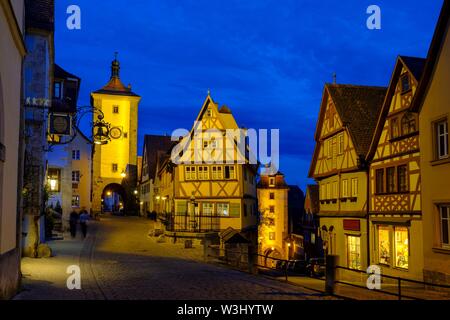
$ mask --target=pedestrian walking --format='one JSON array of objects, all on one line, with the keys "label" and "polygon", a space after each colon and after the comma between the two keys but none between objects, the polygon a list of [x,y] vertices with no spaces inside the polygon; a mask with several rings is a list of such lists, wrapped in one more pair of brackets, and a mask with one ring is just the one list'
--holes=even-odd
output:
[{"label": "pedestrian walking", "polygon": [[77,212],[76,211],[72,211],[70,214],[69,222],[70,228],[71,237],[74,238],[76,237],[77,227],[78,222],[79,218],[79,216]]},{"label": "pedestrian walking", "polygon": [[79,221],[80,219],[80,224],[83,236],[85,238],[87,234],[87,224],[89,219],[90,221],[90,216],[88,212],[84,209],[83,209],[80,215]]}]

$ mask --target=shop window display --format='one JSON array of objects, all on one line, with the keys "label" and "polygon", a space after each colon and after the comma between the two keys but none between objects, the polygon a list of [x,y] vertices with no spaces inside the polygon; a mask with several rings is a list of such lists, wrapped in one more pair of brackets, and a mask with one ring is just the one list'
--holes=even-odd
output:
[{"label": "shop window display", "polygon": [[386,226],[378,226],[378,241],[379,263],[382,264],[390,264],[391,261],[390,256],[391,258],[391,253],[390,232],[390,228]]},{"label": "shop window display", "polygon": [[408,229],[405,227],[395,227],[395,266],[400,268],[404,268],[407,269],[408,267],[409,248]]},{"label": "shop window display", "polygon": [[348,263],[348,267],[353,269],[357,269],[357,270],[361,269],[361,264],[360,243],[360,237],[352,236],[347,236],[347,245]]}]

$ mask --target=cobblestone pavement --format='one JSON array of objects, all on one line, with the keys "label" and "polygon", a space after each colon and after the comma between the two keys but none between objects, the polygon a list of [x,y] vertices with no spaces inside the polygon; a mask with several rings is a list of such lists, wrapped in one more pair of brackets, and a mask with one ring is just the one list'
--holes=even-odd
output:
[{"label": "cobblestone pavement", "polygon": [[[191,249],[184,249],[181,243],[158,243],[156,238],[147,236],[149,230],[152,226],[150,221],[144,219],[129,217],[104,217],[101,221],[91,223],[88,237],[84,239],[57,241],[50,243],[56,255],[49,259],[24,259],[22,269],[24,275],[23,290],[15,299],[152,299],[156,300],[183,299],[193,299],[206,300],[223,299],[244,300],[249,299],[262,300],[281,299],[285,300],[298,299],[333,299],[308,289],[210,264],[203,263],[203,248],[197,244]],[[81,276],[82,290],[68,290],[66,286],[66,267],[72,264],[78,264],[81,268]]]}]

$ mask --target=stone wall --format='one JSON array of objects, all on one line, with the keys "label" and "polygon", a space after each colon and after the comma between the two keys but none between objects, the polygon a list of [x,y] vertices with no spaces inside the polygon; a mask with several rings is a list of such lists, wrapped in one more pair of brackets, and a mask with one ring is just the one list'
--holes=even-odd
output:
[{"label": "stone wall", "polygon": [[20,254],[18,249],[14,249],[4,254],[0,255],[0,300],[10,299],[15,295],[20,285]]}]

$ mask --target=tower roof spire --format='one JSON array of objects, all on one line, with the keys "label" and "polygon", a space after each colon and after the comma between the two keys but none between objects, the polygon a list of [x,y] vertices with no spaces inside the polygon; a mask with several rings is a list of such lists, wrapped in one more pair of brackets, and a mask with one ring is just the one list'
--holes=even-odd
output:
[{"label": "tower roof spire", "polygon": [[117,50],[114,54],[114,60],[112,61],[111,68],[111,79],[114,78],[120,78],[119,74],[120,68],[120,64],[118,60],[117,59],[118,54]]},{"label": "tower roof spire", "polygon": [[95,93],[112,94],[118,95],[135,96],[139,96],[131,91],[131,84],[128,87],[123,84],[120,79],[120,63],[118,60],[118,52],[114,52],[114,59],[111,64],[111,77],[108,83],[99,90],[93,92]]}]

